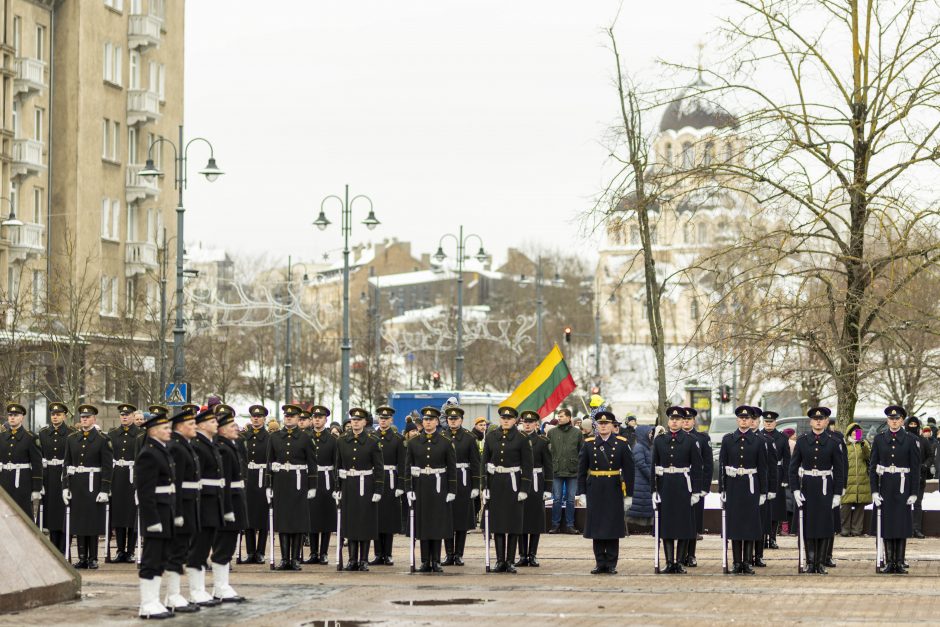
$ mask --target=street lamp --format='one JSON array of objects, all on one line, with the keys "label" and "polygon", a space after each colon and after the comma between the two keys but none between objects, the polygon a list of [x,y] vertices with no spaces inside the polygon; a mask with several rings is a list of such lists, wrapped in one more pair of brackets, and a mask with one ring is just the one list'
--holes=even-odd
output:
[{"label": "street lamp", "polygon": [[[596,283],[583,292],[579,297],[579,303],[583,305],[594,304],[594,329],[595,351],[595,380],[599,386],[600,376],[600,361],[601,339],[600,310],[600,288]],[[616,298],[613,292],[605,304],[615,302]]]},{"label": "street lamp", "polygon": [[[543,272],[541,254],[537,258],[535,282],[536,296],[537,321],[536,336],[536,353],[538,361],[542,359],[542,324],[544,300],[542,294],[542,287],[545,282]],[[564,281],[556,270],[550,285],[556,287],[563,287]],[[526,286],[529,282],[525,275],[521,275],[520,282]]]},{"label": "street lamp", "polygon": [[350,199],[349,194],[349,186],[346,184],[344,196],[330,195],[322,199],[320,212],[317,218],[313,223],[319,230],[324,231],[331,223],[326,217],[324,207],[328,200],[335,199],[341,203],[341,231],[344,239],[343,256],[344,261],[343,276],[343,334],[341,346],[342,356],[342,375],[341,390],[342,416],[348,416],[350,393],[350,358],[351,354],[349,298],[349,240],[351,232],[352,212],[352,207],[358,199],[362,199],[369,203],[369,213],[362,222],[370,231],[380,224],[374,213],[372,200],[366,195],[358,195]]},{"label": "street lamp", "polygon": [[0,222],[0,226],[19,227],[24,226],[24,222],[18,219],[15,214],[15,208],[11,199],[6,197],[0,197],[0,200],[5,200],[10,206],[10,212],[7,218]]},{"label": "street lamp", "polygon": [[292,264],[292,257],[288,256],[287,279],[287,296],[289,309],[286,321],[286,345],[285,350],[286,356],[284,368],[285,372],[285,403],[292,402],[291,398],[292,382],[292,343],[291,336],[293,309],[293,293],[291,292],[292,278],[292,271],[293,267],[298,265],[303,267],[304,273],[302,279],[303,284],[306,285],[309,280],[308,272],[305,264]]},{"label": "street lamp", "polygon": [[210,155],[206,166],[199,172],[210,182],[214,182],[224,173],[217,166],[212,145],[209,141],[201,137],[194,138],[184,144],[182,124],[179,128],[178,143],[162,137],[155,140],[149,145],[145,167],[138,175],[150,179],[164,175],[156,166],[152,157],[153,150],[159,143],[167,143],[172,147],[174,154],[174,186],[178,193],[176,247],[176,319],[173,331],[174,337],[173,349],[174,353],[173,380],[178,386],[185,378],[183,309],[184,245],[184,210],[183,194],[187,181],[188,150],[194,142],[203,142],[209,147]]},{"label": "street lamp", "polygon": [[481,264],[487,260],[487,254],[484,249],[482,239],[477,234],[468,234],[465,238],[463,232],[462,224],[458,231],[458,235],[450,234],[443,235],[439,241],[439,246],[434,256],[440,264],[447,258],[442,246],[445,239],[450,238],[455,241],[457,249],[457,326],[455,372],[455,384],[458,391],[462,390],[463,363],[464,359],[462,342],[463,330],[463,293],[463,263],[466,257],[466,246],[470,239],[475,237],[480,247],[475,257]]}]

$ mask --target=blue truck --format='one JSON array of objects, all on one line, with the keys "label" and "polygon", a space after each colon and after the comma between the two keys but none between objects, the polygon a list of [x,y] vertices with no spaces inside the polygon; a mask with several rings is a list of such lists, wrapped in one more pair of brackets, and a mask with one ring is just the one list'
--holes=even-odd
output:
[{"label": "blue truck", "polygon": [[424,406],[442,407],[448,398],[455,397],[460,405],[465,411],[464,427],[469,429],[477,417],[482,416],[492,423],[497,417],[497,411],[501,402],[508,398],[509,393],[495,393],[485,392],[442,390],[418,390],[392,391],[389,395],[389,405],[395,409],[394,423],[399,431],[403,431],[407,416],[412,412],[419,412]]}]

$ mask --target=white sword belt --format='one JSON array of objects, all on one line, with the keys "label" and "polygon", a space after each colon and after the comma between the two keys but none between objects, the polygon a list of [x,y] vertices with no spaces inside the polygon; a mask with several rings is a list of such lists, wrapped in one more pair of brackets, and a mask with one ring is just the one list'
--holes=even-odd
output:
[{"label": "white sword belt", "polygon": [[175,494],[176,490],[175,485],[171,484],[172,485],[158,486],[155,489],[155,494]]},{"label": "white sword belt", "polygon": [[70,466],[66,466],[66,471],[67,475],[87,473],[89,478],[89,485],[88,489],[91,493],[94,489],[94,474],[102,471],[100,467]]},{"label": "white sword belt", "polygon": [[876,474],[880,476],[886,473],[891,474],[901,474],[899,492],[904,494],[906,475],[910,473],[910,469],[905,467],[899,467],[894,465],[888,466],[877,464],[876,467]]},{"label": "white sword belt", "polygon": [[537,493],[538,491],[539,482],[538,478],[540,474],[544,473],[544,468],[538,467],[533,467],[533,491]]},{"label": "white sword belt", "polygon": [[19,487],[20,479],[20,471],[31,469],[31,464],[27,463],[6,463],[4,464],[0,464],[0,470],[13,471],[15,472],[14,484],[16,489]]},{"label": "white sword belt", "polygon": [[301,491],[301,472],[307,470],[307,466],[302,464],[282,463],[275,463],[277,462],[271,464],[271,470],[274,472],[285,472],[294,471],[296,474],[296,489]]},{"label": "white sword belt", "polygon": [[747,476],[749,481],[749,487],[751,495],[755,493],[754,486],[754,477],[757,473],[757,469],[753,468],[745,468],[741,467],[725,466],[724,468],[725,472],[728,477]]},{"label": "white sword belt", "polygon": [[247,470],[251,471],[258,470],[258,488],[263,488],[264,471],[267,467],[267,465],[263,463],[249,462],[247,466]]},{"label": "white sword belt", "polygon": [[47,466],[62,466],[64,463],[64,459],[55,458],[47,459],[43,458],[42,464],[45,469]]},{"label": "white sword belt", "polygon": [[127,460],[115,459],[113,463],[115,467],[125,467],[129,468],[129,480],[132,484],[134,481],[134,460]]},{"label": "white sword belt", "polygon": [[797,474],[801,477],[805,476],[820,477],[822,478],[822,494],[827,496],[827,490],[828,478],[833,476],[832,470],[806,469],[800,467]]},{"label": "white sword belt", "polygon": [[397,466],[385,464],[383,467],[384,471],[388,473],[389,481],[389,489],[394,491],[395,485],[395,479],[397,471]]},{"label": "white sword belt", "polygon": [[201,486],[200,481],[182,481],[179,487],[183,490],[194,490],[198,491],[201,490]]},{"label": "white sword belt", "polygon": [[677,467],[671,466],[667,467],[661,466],[655,466],[655,472],[657,476],[662,476],[668,474],[683,474],[686,480],[689,492],[692,492],[691,476],[690,478],[691,467]]},{"label": "white sword belt", "polygon": [[325,473],[325,489],[328,493],[331,487],[330,472],[335,469],[333,466],[325,465],[323,466],[317,466],[317,471],[320,472]]},{"label": "white sword belt", "polygon": [[446,468],[441,468],[427,467],[423,468],[419,467],[411,467],[410,471],[412,476],[415,477],[423,475],[428,475],[426,476],[434,475],[436,484],[436,492],[441,493],[441,478],[446,472]]},{"label": "white sword belt", "polygon": [[373,475],[373,470],[355,470],[351,469],[349,470],[339,470],[341,478],[354,477],[359,477],[359,490],[360,496],[364,496],[365,492],[365,477]]},{"label": "white sword belt", "polygon": [[245,481],[243,480],[239,480],[237,481],[233,481],[229,483],[229,487],[232,489],[244,489],[245,487]]},{"label": "white sword belt", "polygon": [[220,488],[224,488],[225,484],[225,479],[221,478],[216,479],[208,478],[203,478],[199,481],[201,488],[212,487]]},{"label": "white sword belt", "polygon": [[456,463],[456,468],[461,471],[461,476],[462,478],[461,483],[464,487],[468,485],[468,479],[469,463]]},{"label": "white sword belt", "polygon": [[511,481],[513,491],[518,491],[516,476],[516,473],[521,471],[521,467],[505,467],[492,464],[487,464],[487,472],[490,474],[509,474]]}]

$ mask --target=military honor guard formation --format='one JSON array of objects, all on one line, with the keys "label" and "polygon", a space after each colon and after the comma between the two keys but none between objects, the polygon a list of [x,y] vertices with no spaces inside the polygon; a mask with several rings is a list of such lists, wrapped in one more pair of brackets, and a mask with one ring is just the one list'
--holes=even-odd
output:
[{"label": "military honor guard formation", "polygon": [[[331,537],[336,534],[333,562],[337,571],[368,571],[370,566],[392,566],[395,535],[407,534],[411,573],[440,573],[445,566],[463,567],[467,533],[480,525],[485,536],[485,572],[516,573],[518,567],[538,567],[539,540],[546,529],[546,501],[552,500],[552,454],[538,412],[499,407],[498,422],[480,439],[463,427],[464,409],[454,404],[421,409],[418,434],[406,441],[393,425],[394,408],[351,408],[340,436],[328,430],[329,408],[283,405],[283,429],[267,430],[268,409],[259,404],[249,407],[250,423],[239,430],[234,409],[214,398],[207,405],[151,406],[143,413],[131,404],[119,404],[120,425],[106,434],[96,426],[98,408],[85,404],[78,407],[78,428],[68,425],[69,408],[59,401],[49,404],[50,423],[34,435],[22,427],[26,409],[18,403],[7,403],[7,421],[0,436],[0,485],[47,532],[52,543],[79,569],[98,569],[100,536],[105,535],[105,563],[138,563],[141,618],[160,619],[245,600],[229,583],[230,563],[269,564],[271,570],[300,571],[303,565],[329,565]],[[833,566],[833,539],[840,526],[840,506],[849,464],[842,434],[829,429],[831,410],[821,406],[808,411],[811,430],[799,436],[791,452],[787,437],[776,429],[777,413],[743,405],[734,410],[738,428],[722,438],[717,462],[724,573],[751,575],[765,565],[764,549],[775,549],[778,524],[787,518],[785,492],[789,486],[798,510],[798,573],[824,574]],[[713,457],[709,435],[695,430],[696,410],[675,406],[664,412],[668,428],[652,439],[653,565],[655,573],[680,574],[697,565],[696,542],[704,531],[705,498],[711,491]],[[593,415],[594,433],[583,439],[578,456],[577,491],[586,505],[583,536],[592,540],[595,562],[592,574],[617,574],[620,541],[627,533],[624,512],[631,508],[635,472],[630,440],[618,433],[616,416],[602,408]],[[877,573],[906,574],[905,543],[913,532],[913,509],[919,497],[917,474],[922,454],[918,438],[902,428],[907,415],[901,406],[885,409],[887,428],[874,438],[868,472],[874,504]],[[211,570],[212,590],[207,590],[206,574]]]}]

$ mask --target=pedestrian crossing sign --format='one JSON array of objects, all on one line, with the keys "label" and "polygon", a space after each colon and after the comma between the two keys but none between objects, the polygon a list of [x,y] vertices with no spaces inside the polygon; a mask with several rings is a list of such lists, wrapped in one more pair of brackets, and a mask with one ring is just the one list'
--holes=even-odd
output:
[{"label": "pedestrian crossing sign", "polygon": [[168,383],[166,387],[164,399],[166,404],[172,406],[180,406],[189,402],[189,387],[188,382],[177,382],[173,383]]}]

